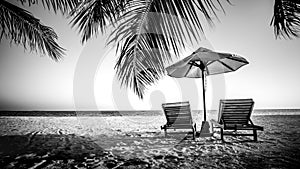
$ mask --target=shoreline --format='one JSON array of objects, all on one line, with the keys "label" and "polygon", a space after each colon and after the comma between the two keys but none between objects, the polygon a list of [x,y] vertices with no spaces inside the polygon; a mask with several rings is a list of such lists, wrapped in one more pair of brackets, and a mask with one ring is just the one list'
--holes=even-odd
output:
[{"label": "shoreline", "polygon": [[[84,116],[97,116],[101,117],[120,116],[159,116],[164,115],[162,110],[145,110],[123,111],[112,110],[108,111],[37,111],[33,110],[35,111],[0,111],[0,117],[11,116],[38,116],[53,117]],[[266,115],[300,115],[300,109],[254,109],[252,114],[253,116]],[[218,110],[207,110],[208,115],[209,114],[217,114]],[[191,111],[195,114],[202,114],[203,110],[193,110]]]}]

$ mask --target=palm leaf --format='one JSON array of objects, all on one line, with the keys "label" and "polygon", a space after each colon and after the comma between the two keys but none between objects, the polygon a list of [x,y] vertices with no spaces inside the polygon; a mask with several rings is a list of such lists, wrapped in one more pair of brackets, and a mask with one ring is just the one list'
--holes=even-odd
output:
[{"label": "palm leaf", "polygon": [[121,51],[115,67],[116,68],[117,76],[121,83],[121,85],[131,88],[142,99],[147,86],[156,82],[165,72],[164,65],[172,60],[171,52],[178,56],[180,49],[184,48],[187,42],[192,44],[200,40],[200,38],[203,33],[203,29],[198,16],[196,12],[202,12],[209,23],[212,23],[212,16],[216,17],[215,10],[223,7],[219,3],[215,4],[209,0],[204,1],[202,0],[184,0],[130,0],[124,7],[126,12],[117,20],[118,26],[111,34],[109,43],[117,43],[117,45]]},{"label": "palm leaf", "polygon": [[12,42],[18,45],[23,45],[25,49],[29,48],[31,52],[32,51],[36,51],[38,50],[44,54],[47,53],[53,59],[57,61],[61,58],[64,53],[64,49],[56,43],[57,36],[53,29],[44,25],[40,23],[40,21],[36,18],[29,12],[4,0],[0,0],[0,30],[1,34],[0,41],[4,37],[11,40],[11,44]]},{"label": "palm leaf", "polygon": [[290,38],[295,37],[299,37],[300,33],[300,1],[298,0],[275,0],[274,9],[274,14],[272,18],[271,25],[275,26],[274,27],[274,33],[276,37]]},{"label": "palm leaf", "polygon": [[71,21],[72,27],[77,27],[79,30],[80,34],[82,34],[82,43],[83,43],[92,37],[98,34],[99,28],[103,34],[106,27],[107,26],[115,22],[115,21],[123,10],[125,5],[128,2],[125,0],[86,0],[88,1],[83,1],[75,8],[71,11],[70,15],[73,17]]},{"label": "palm leaf", "polygon": [[43,6],[43,7],[48,9],[49,10],[53,10],[56,14],[59,10],[62,14],[68,14],[82,1],[80,0],[19,0],[23,5],[28,4],[29,6],[34,5],[38,5],[40,2]]}]

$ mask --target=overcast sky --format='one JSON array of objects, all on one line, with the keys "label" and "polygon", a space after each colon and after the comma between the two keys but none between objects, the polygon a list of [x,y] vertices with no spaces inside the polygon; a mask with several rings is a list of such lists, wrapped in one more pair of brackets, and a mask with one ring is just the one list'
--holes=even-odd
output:
[{"label": "overcast sky", "polygon": [[[202,109],[202,92],[201,79],[173,79],[167,76],[155,85],[149,88],[144,100],[139,100],[132,92],[120,87],[115,78],[114,64],[116,57],[114,48],[103,48],[106,35],[100,36],[82,45],[78,33],[68,25],[69,21],[60,15],[56,15],[51,12],[46,11],[41,7],[34,6],[28,9],[44,23],[54,28],[59,37],[58,43],[67,49],[65,58],[57,63],[45,56],[41,58],[39,53],[31,53],[4,40],[0,45],[0,109],[5,110],[58,110],[91,109],[111,110],[138,109],[160,109],[160,104],[164,102],[190,100],[193,109]],[[270,23],[273,9],[273,0],[261,1],[257,0],[253,1],[242,0],[244,1],[232,1],[234,6],[225,5],[226,15],[219,13],[220,22],[216,22],[216,26],[212,28],[206,27],[206,39],[199,44],[217,51],[234,53],[246,58],[250,63],[237,71],[208,78],[207,85],[208,109],[216,109],[220,98],[253,98],[255,102],[255,108],[300,108],[300,81],[299,77],[300,69],[300,39],[292,40],[276,40]],[[201,46],[189,46],[182,58],[188,55]]]}]

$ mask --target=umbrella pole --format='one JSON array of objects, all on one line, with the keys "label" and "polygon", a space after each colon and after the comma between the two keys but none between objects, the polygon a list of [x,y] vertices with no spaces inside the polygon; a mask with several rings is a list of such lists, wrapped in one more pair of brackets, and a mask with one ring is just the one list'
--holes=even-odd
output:
[{"label": "umbrella pole", "polygon": [[206,121],[206,106],[205,102],[206,104],[205,97],[205,77],[206,79],[204,72],[204,70],[200,71],[202,72],[202,78],[203,94],[203,98],[204,114],[204,121],[202,122],[201,129],[199,135],[201,137],[208,137],[212,136],[212,132],[211,134],[209,129],[210,127],[209,122]]},{"label": "umbrella pole", "polygon": [[206,121],[206,108],[205,93],[205,85],[204,87],[205,83],[205,78],[206,78],[204,74],[204,70],[200,71],[202,72],[202,80],[203,94],[203,99],[204,113],[204,121]]}]

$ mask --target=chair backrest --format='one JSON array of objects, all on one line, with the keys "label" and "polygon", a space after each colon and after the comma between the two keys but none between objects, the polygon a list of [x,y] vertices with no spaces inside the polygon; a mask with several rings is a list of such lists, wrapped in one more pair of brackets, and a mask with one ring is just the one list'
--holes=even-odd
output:
[{"label": "chair backrest", "polygon": [[225,128],[227,125],[228,127],[233,126],[240,126],[249,124],[251,113],[253,109],[254,101],[251,99],[228,99],[224,100],[220,100],[219,111],[218,121],[220,124],[224,124]]},{"label": "chair backrest", "polygon": [[162,104],[162,106],[167,120],[167,124],[169,125],[176,124],[192,124],[192,118],[191,114],[190,105],[188,101],[184,102],[166,103]]}]

